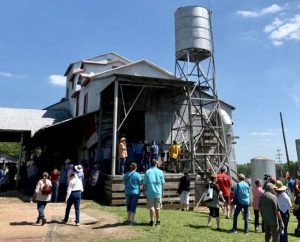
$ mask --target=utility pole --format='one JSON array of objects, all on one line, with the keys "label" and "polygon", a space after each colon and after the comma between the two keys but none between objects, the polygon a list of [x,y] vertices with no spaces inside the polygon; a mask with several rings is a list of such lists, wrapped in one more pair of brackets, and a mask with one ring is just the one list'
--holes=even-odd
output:
[{"label": "utility pole", "polygon": [[280,176],[283,177],[283,164],[281,164],[281,159],[282,153],[280,153],[281,151],[279,148],[275,151],[277,151],[276,157],[278,161],[280,169]]}]

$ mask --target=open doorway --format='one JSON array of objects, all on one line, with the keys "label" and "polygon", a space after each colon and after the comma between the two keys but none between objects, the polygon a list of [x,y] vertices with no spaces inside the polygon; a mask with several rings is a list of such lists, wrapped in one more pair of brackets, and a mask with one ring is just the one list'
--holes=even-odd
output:
[{"label": "open doorway", "polygon": [[140,140],[144,141],[145,137],[145,112],[143,111],[131,111],[131,112],[124,123],[120,131],[120,136],[124,136],[127,138],[127,142],[130,143],[135,143],[139,141]]}]

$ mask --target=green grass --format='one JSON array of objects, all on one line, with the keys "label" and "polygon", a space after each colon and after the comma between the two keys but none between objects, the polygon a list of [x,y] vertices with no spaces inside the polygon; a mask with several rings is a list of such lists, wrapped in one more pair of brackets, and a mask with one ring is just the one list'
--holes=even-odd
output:
[{"label": "green grass", "polygon": [[[136,232],[136,238],[129,240],[132,241],[196,241],[214,242],[235,241],[239,242],[243,241],[247,241],[251,242],[256,241],[264,241],[264,234],[260,232],[254,234],[254,227],[253,220],[249,221],[249,234],[245,235],[243,231],[243,221],[240,214],[238,222],[238,234],[229,234],[228,231],[232,226],[232,219],[225,219],[224,215],[221,216],[221,231],[216,231],[216,222],[214,218],[211,229],[207,227],[207,213],[203,212],[204,213],[190,211],[188,212],[183,212],[179,210],[166,209],[162,209],[161,214],[161,227],[151,227],[147,226],[149,219],[149,211],[145,208],[138,207],[136,217],[137,226],[131,226]],[[89,205],[88,208],[98,209],[115,214],[120,217],[120,223],[126,219],[126,207],[111,207],[96,205]],[[299,242],[299,239],[293,235],[297,224],[295,217],[291,214],[289,225],[289,242]],[[123,240],[108,240],[107,241],[125,241]],[[254,216],[252,212],[250,216]]]}]

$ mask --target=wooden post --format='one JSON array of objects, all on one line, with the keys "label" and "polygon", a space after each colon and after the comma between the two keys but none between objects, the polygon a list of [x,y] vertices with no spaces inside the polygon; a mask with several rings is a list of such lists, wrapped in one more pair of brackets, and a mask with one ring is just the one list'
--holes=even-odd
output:
[{"label": "wooden post", "polygon": [[118,111],[118,87],[119,85],[118,80],[115,80],[114,87],[114,108],[113,121],[113,125],[112,144],[112,160],[111,175],[115,176],[116,165],[117,161],[116,155],[117,141],[117,129]]}]

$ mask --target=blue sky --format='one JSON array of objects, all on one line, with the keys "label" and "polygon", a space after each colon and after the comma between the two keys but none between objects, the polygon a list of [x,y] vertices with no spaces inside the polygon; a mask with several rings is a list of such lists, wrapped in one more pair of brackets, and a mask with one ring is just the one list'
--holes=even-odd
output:
[{"label": "blue sky", "polygon": [[282,154],[281,160],[286,163],[279,113],[283,112],[283,116],[290,159],[297,160],[295,144],[295,140],[300,138],[300,1],[238,0],[217,1],[161,0],[111,0],[107,1],[91,0],[87,1],[73,0],[61,0],[43,1],[37,0],[23,1],[12,0],[1,3],[0,28],[2,32],[0,40],[0,81],[1,85],[0,106],[16,108],[43,108],[59,101],[65,94],[63,75],[69,64],[84,59],[113,51],[133,61],[146,59],[172,72],[175,68],[175,50],[174,13],[178,7],[194,5],[208,7],[213,11],[213,28],[217,81],[219,97],[236,107],[233,117],[235,135],[241,138],[237,140],[236,151],[238,163],[249,162],[252,158],[264,155],[276,160],[277,149],[280,149]]}]

